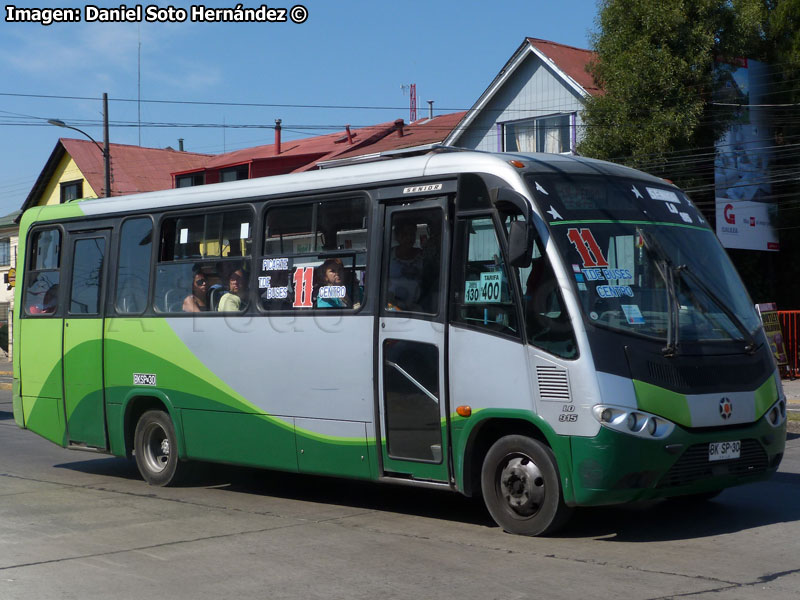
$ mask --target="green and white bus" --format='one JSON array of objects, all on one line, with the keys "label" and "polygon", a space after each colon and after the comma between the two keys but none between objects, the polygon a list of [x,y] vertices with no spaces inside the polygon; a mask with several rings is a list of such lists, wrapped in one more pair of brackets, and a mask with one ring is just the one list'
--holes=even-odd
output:
[{"label": "green and white bus", "polygon": [[16,294],[13,409],[16,423],[62,446],[135,458],[142,477],[153,486],[174,483],[186,470],[188,461],[210,461],[279,470],[440,488],[483,497],[492,517],[508,532],[535,535],[554,532],[575,507],[679,496],[705,499],[730,486],[765,479],[777,470],[785,448],[786,409],[777,369],[750,299],[713,231],[684,193],[666,181],[613,164],[569,156],[435,151],[423,155],[258,179],[35,208],[22,215],[19,253],[24,265]]}]

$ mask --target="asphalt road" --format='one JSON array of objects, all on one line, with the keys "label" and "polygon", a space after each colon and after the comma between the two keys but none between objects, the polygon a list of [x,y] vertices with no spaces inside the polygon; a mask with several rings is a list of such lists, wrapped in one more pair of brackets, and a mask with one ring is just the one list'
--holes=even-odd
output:
[{"label": "asphalt road", "polygon": [[451,493],[221,467],[208,468],[190,487],[153,489],[140,480],[134,465],[119,459],[62,449],[14,425],[9,392],[0,389],[0,600],[168,598],[172,599],[281,598],[405,598],[514,599],[607,598],[644,599],[677,597],[722,600],[758,598],[800,598],[800,436],[791,434],[781,471],[769,482],[727,490],[714,502],[689,507],[667,502],[579,511],[564,531],[554,538],[527,538],[509,535],[497,528],[479,504]]}]

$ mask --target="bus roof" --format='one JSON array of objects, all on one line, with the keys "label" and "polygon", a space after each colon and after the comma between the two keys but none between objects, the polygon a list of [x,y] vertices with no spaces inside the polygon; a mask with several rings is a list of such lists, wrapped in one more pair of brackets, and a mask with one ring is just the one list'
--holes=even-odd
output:
[{"label": "bus roof", "polygon": [[[570,175],[593,174],[641,179],[663,184],[664,180],[613,163],[569,155],[537,153],[533,154],[483,152],[442,147],[420,156],[379,161],[294,174],[281,175],[114,197],[78,201],[64,205],[36,207],[39,211],[33,214],[33,220],[53,220],[81,216],[94,216],[207,204],[235,200],[253,200],[272,196],[298,194],[320,190],[331,190],[456,174],[466,172],[490,173],[504,178],[521,193],[527,195],[519,177],[519,173],[536,172]],[[512,160],[522,163],[522,168],[511,166]]]}]

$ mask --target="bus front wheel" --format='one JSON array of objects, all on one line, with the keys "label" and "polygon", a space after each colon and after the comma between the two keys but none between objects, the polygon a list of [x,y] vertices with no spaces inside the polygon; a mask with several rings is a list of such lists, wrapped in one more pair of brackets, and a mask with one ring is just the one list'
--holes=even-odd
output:
[{"label": "bus front wheel", "polygon": [[549,447],[534,439],[519,435],[510,435],[501,438],[491,446],[484,460],[481,473],[481,484],[484,501],[489,512],[498,525],[510,533],[535,536],[552,533],[564,524],[572,511],[564,504],[561,484],[554,455]]},{"label": "bus front wheel", "polygon": [[168,414],[160,410],[149,410],[140,417],[137,424],[134,437],[134,447],[137,466],[143,478],[148,484],[156,486],[166,486],[176,482],[179,468],[179,464],[174,426]]}]

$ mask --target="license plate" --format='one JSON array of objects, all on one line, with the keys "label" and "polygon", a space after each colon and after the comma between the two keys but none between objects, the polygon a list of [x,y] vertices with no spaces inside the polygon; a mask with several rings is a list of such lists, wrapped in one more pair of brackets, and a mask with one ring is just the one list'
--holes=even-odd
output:
[{"label": "license plate", "polygon": [[709,444],[709,461],[717,461],[735,459],[740,458],[741,445],[741,441],[727,441],[725,442],[713,442]]}]

